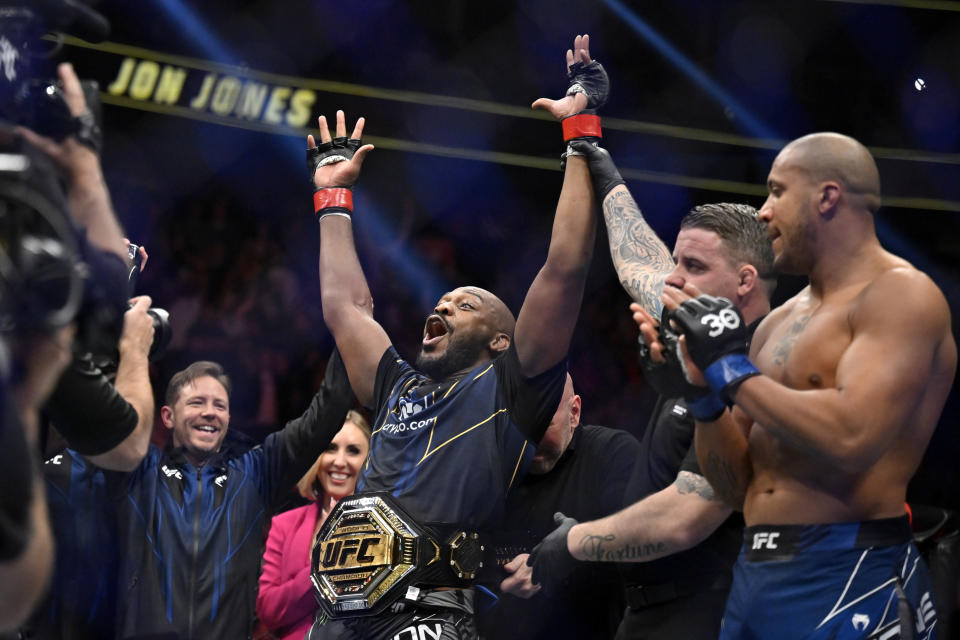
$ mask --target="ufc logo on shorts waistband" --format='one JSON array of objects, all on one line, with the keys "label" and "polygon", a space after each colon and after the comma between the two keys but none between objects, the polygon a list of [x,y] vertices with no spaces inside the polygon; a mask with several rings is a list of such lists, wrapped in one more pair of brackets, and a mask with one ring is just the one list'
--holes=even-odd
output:
[{"label": "ufc logo on shorts waistband", "polygon": [[759,532],[754,534],[753,539],[753,543],[752,550],[765,549],[777,549],[778,545],[775,541],[779,536],[780,532]]}]

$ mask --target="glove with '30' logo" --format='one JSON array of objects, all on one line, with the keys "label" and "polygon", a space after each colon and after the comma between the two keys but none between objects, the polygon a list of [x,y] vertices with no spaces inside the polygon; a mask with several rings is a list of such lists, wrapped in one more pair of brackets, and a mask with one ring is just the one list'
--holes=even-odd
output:
[{"label": "glove with '30' logo", "polygon": [[707,295],[702,295],[686,301],[669,315],[685,337],[686,346],[692,360],[703,373],[711,389],[728,399],[732,397],[741,382],[760,373],[747,357],[748,352],[747,327],[739,311],[730,300]]}]

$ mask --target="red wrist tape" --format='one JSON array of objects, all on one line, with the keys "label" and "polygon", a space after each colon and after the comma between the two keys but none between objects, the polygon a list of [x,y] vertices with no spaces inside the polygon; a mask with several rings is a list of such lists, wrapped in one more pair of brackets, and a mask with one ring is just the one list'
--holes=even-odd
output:
[{"label": "red wrist tape", "polygon": [[600,117],[594,114],[588,114],[582,113],[565,118],[561,121],[564,141],[568,141],[575,138],[592,137],[602,138],[601,123]]},{"label": "red wrist tape", "polygon": [[315,192],[313,197],[315,209],[315,213],[319,213],[324,209],[335,208],[353,213],[353,204],[352,191],[347,188],[324,188]]}]

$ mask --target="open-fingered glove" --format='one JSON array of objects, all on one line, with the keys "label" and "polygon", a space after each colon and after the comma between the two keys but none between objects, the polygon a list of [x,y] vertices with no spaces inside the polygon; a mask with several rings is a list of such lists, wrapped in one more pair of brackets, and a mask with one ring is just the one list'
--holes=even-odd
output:
[{"label": "open-fingered glove", "polygon": [[610,89],[609,78],[601,63],[595,60],[587,64],[576,62],[568,68],[568,79],[570,83],[565,95],[573,95],[577,93],[583,93],[587,98],[587,108],[581,113],[596,113],[596,110],[605,105],[608,99]]},{"label": "open-fingered glove", "polygon": [[[587,98],[587,104],[584,110],[563,119],[562,124],[564,140],[568,142],[575,139],[584,138],[594,141],[602,138],[600,119],[596,114],[598,109],[602,107],[607,102],[609,95],[609,79],[602,65],[598,61],[594,60],[586,64],[577,61],[569,66],[568,73],[569,86],[565,95],[569,96],[581,93]],[[578,155],[579,153],[568,148],[567,155]]]},{"label": "open-fingered glove", "polygon": [[[310,183],[318,190],[329,187],[317,187],[314,180],[317,169],[325,165],[351,160],[356,152],[362,145],[362,140],[348,137],[334,137],[330,142],[324,142],[315,147],[306,149],[306,161]],[[353,184],[348,185],[337,185],[332,188],[352,188]]]},{"label": "open-fingered glove", "polygon": [[671,329],[669,320],[670,312],[664,308],[658,330],[658,339],[662,346],[663,362],[654,362],[650,349],[641,336],[639,350],[639,363],[646,380],[657,393],[667,398],[683,398],[695,419],[704,422],[713,422],[726,410],[726,405],[720,397],[708,387],[693,384],[686,378],[679,342],[680,335]]},{"label": "open-fingered glove", "polygon": [[666,362],[654,362],[650,348],[643,340],[641,335],[639,346],[639,363],[646,380],[657,393],[668,398],[675,398],[682,397],[689,400],[697,398],[709,392],[708,388],[694,385],[686,379],[678,353],[678,346],[679,334],[672,330],[669,325],[669,311],[664,309],[658,329],[658,339],[663,347],[662,354]]},{"label": "open-fingered glove", "polygon": [[334,138],[330,141],[322,143],[315,147],[306,149],[306,162],[311,184],[314,186],[314,209],[318,220],[328,215],[350,217],[353,211],[352,184],[325,186],[321,187],[316,184],[315,177],[317,170],[321,167],[331,164],[350,161],[362,144],[362,140],[343,136]]},{"label": "open-fingered glove", "polygon": [[670,314],[670,319],[677,325],[684,336],[688,353],[696,366],[701,369],[711,389],[725,398],[731,399],[737,388],[744,380],[760,373],[748,358],[748,336],[746,323],[736,306],[729,300],[704,294],[684,302]]}]

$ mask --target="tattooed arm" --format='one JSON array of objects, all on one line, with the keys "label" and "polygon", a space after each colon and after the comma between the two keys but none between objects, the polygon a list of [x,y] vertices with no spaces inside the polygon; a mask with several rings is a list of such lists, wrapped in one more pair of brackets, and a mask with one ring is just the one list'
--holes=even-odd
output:
[{"label": "tattooed arm", "polygon": [[594,521],[574,525],[567,535],[567,548],[574,557],[580,560],[610,562],[645,562],[691,548],[709,536],[732,513],[730,507],[721,502],[703,476],[687,471],[680,471],[673,484],[610,516]]},{"label": "tattooed arm", "polygon": [[674,264],[671,252],[648,224],[627,188],[623,185],[613,188],[603,201],[602,208],[608,234],[611,257],[621,283],[632,299],[640,304],[655,318],[659,318],[662,310],[661,296],[666,276],[673,270]]}]

